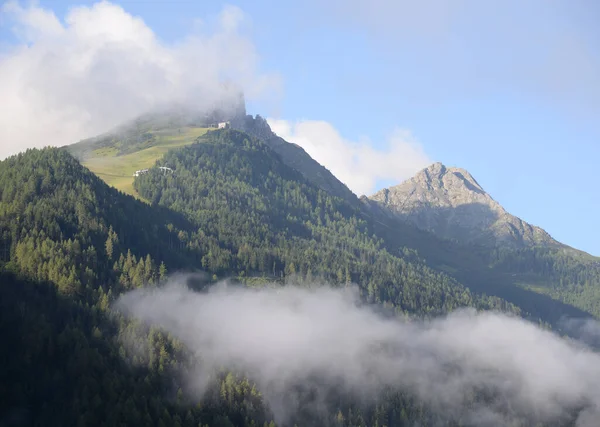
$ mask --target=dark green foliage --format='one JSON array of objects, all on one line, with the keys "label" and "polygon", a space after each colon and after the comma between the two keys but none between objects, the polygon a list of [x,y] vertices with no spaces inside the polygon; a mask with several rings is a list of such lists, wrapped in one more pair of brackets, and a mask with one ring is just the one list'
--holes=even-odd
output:
[{"label": "dark green foliage", "polygon": [[569,248],[530,248],[513,251],[501,250],[493,251],[489,256],[490,263],[496,272],[504,273],[525,286],[534,289],[538,292],[546,294],[557,300],[581,309],[595,316],[600,318],[600,259],[596,258]]},{"label": "dark green foliage", "polygon": [[282,138],[273,133],[265,119],[259,115],[254,116],[249,115],[244,116],[238,116],[233,123],[234,128],[242,130],[260,139],[274,151],[278,154],[283,162],[290,167],[301,173],[307,181],[335,196],[340,197],[348,201],[355,202],[358,200],[356,196],[326,168],[310,157],[303,148],[298,145],[289,143]]},{"label": "dark green foliage", "polygon": [[[32,425],[262,425],[271,421],[258,392],[245,378],[234,379],[226,374],[198,407],[182,398],[185,384],[173,382],[189,376],[194,365],[176,340],[157,331],[149,331],[108,313],[110,302],[123,291],[155,283],[168,272],[200,265],[212,273],[265,276],[265,280],[286,276],[325,277],[340,284],[357,280],[371,299],[395,304],[399,310],[434,313],[473,303],[488,306],[446,276],[388,254],[353,208],[306,183],[297,173],[283,165],[269,149],[237,132],[214,133],[216,140],[181,151],[174,176],[148,175],[148,186],[158,182],[153,208],[107,187],[63,150],[33,150],[0,163],[0,229],[3,269],[15,271],[21,279],[8,274],[2,275],[2,325],[7,328],[4,352],[2,419],[21,416]],[[138,344],[134,352],[125,342]]]},{"label": "dark green foliage", "polygon": [[242,275],[271,274],[276,277],[295,275],[303,277],[319,277],[336,284],[358,283],[369,300],[393,305],[402,312],[439,314],[462,306],[511,309],[499,299],[473,295],[448,276],[430,269],[413,254],[398,253],[395,257],[386,250],[384,240],[376,236],[373,225],[363,217],[359,207],[336,197],[310,184],[299,173],[285,165],[269,147],[241,132],[227,130],[206,134],[197,144],[168,153],[161,162],[174,168],[175,174],[164,175],[157,170],[137,178],[134,185],[139,193],[154,204],[182,212],[199,229],[182,237],[190,248],[196,248],[208,240],[210,246],[202,261],[203,268],[218,274],[234,271]]},{"label": "dark green foliage", "polygon": [[[130,425],[181,426],[271,426],[273,417],[249,375],[219,372],[201,402],[184,379],[195,375],[198,365],[179,341],[169,335],[125,319],[110,310],[110,303],[123,292],[143,286],[156,286],[169,273],[202,268],[216,278],[238,276],[247,284],[259,286],[270,281],[307,283],[325,280],[338,286],[357,282],[366,300],[415,316],[437,315],[464,306],[520,312],[518,308],[501,299],[471,292],[448,274],[430,268],[421,257],[431,241],[418,248],[420,253],[408,248],[411,239],[393,232],[364,212],[356,199],[342,200],[318,188],[285,163],[269,147],[243,133],[229,130],[208,133],[195,145],[168,153],[162,161],[176,171],[165,175],[154,169],[135,180],[135,187],[152,205],[147,205],[106,186],[65,151],[55,149],[33,150],[0,162],[0,331],[5,339],[0,355],[0,426],[14,421],[19,425],[64,425],[107,426]],[[379,426],[430,424],[440,417],[409,396],[390,389],[375,405],[357,405],[349,396],[331,395],[326,414],[296,413],[290,425]],[[437,249],[435,264],[456,263],[452,249]],[[297,394],[310,400],[312,389],[306,385]]]},{"label": "dark green foliage", "polygon": [[384,236],[386,248],[392,253],[402,252],[406,258],[411,260],[423,257],[429,266],[446,273],[460,282],[473,292],[499,297],[518,306],[527,317],[536,322],[541,320],[557,327],[565,317],[600,317],[600,259],[568,247],[532,247],[523,249],[498,248],[494,249],[439,238],[430,233],[418,229],[408,223],[390,218],[384,214],[370,211],[362,214],[371,218],[375,226],[375,234]]},{"label": "dark green foliage", "polygon": [[[189,264],[184,252],[173,253],[174,246],[178,245],[179,230],[191,228],[191,224],[181,216],[163,209],[153,209],[107,186],[66,152],[54,149],[40,150],[31,150],[0,163],[0,253],[4,261],[11,261],[37,279],[49,279],[56,281],[69,276],[72,267],[79,269],[85,266],[91,268],[101,282],[110,269],[95,263],[103,261],[112,265],[119,253],[126,254],[128,249],[139,258],[149,255],[177,267]],[[85,286],[91,279],[85,276],[85,271],[78,271],[78,278]]]},{"label": "dark green foliage", "polygon": [[13,275],[2,273],[0,277],[0,330],[4,344],[0,357],[0,425],[54,426],[177,425],[185,426],[212,425],[212,420],[220,414],[237,425],[252,425],[244,420],[251,418],[261,423],[270,421],[260,397],[246,379],[236,379],[228,383],[231,399],[223,399],[215,388],[209,392],[201,407],[183,401],[181,389],[186,387],[176,381],[195,373],[187,368],[192,365],[179,342],[159,331],[146,329],[118,318],[108,317],[102,306],[103,297],[94,305],[77,302],[58,293],[54,285],[19,279]]},{"label": "dark green foliage", "polygon": [[[7,338],[0,354],[2,359],[0,425],[15,418],[19,425],[189,425],[210,424],[216,413],[225,413],[239,425],[246,417],[269,422],[258,400],[247,411],[243,405],[233,409],[216,397],[206,399],[209,406],[197,409],[188,405],[176,404],[166,398],[184,386],[172,382],[190,375],[184,368],[191,365],[175,340],[156,331],[148,331],[108,312],[110,303],[122,292],[141,286],[153,285],[171,269],[194,266],[194,259],[177,239],[181,229],[191,229],[191,224],[177,214],[158,208],[152,208],[108,187],[62,150],[33,150],[0,163],[0,229],[2,258],[0,284],[1,300],[0,323]],[[135,353],[125,345],[122,336],[141,344]]]}]

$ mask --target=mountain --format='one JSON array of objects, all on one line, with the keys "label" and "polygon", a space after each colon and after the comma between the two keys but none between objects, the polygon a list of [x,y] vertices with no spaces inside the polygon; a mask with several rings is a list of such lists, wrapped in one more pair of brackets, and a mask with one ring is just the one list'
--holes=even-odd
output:
[{"label": "mountain", "polygon": [[164,145],[164,142],[192,142],[197,136],[193,131],[200,129],[204,130],[215,126],[220,122],[232,121],[239,117],[246,117],[246,112],[244,98],[241,94],[226,102],[217,103],[211,107],[206,107],[201,109],[188,105],[173,105],[160,107],[146,113],[130,121],[126,122],[103,134],[74,143],[63,147],[81,161],[85,161],[99,157],[114,156],[121,156],[141,151],[159,145]]},{"label": "mountain", "polygon": [[333,195],[343,199],[357,201],[356,197],[348,187],[340,181],[327,169],[309,156],[304,149],[296,144],[287,142],[272,131],[266,120],[259,115],[253,117],[249,115],[245,116],[238,116],[232,123],[233,127],[257,138],[262,141],[281,157],[282,161],[302,174],[306,179]]},{"label": "mountain", "polygon": [[[400,186],[378,193],[385,203],[363,197],[359,200],[348,188],[300,147],[287,142],[273,133],[265,119],[258,115],[254,117],[245,114],[245,108],[241,103],[227,115],[217,112],[211,115],[219,119],[230,119],[231,127],[255,138],[270,149],[283,165],[300,174],[301,179],[341,201],[356,212],[356,216],[369,223],[387,251],[396,254],[411,250],[430,267],[448,274],[475,292],[497,296],[519,306],[532,316],[556,324],[563,315],[578,316],[577,308],[594,315],[600,314],[600,294],[593,285],[600,274],[598,259],[554,241],[544,232],[509,214],[482,189],[472,176],[465,171],[436,164]],[[207,136],[216,129],[197,126],[207,126],[206,115],[184,108],[171,108],[164,111],[148,114],[119,127],[120,132],[113,132],[65,148],[82,160],[83,164],[110,185],[147,203],[161,201],[160,192],[141,194],[132,173],[140,169],[151,169],[156,165],[172,167],[167,153],[194,144],[213,140]],[[419,221],[406,220],[413,216],[399,214],[390,208],[390,194],[404,185],[408,187],[408,194],[420,193],[421,200],[433,200],[429,203],[414,203],[417,198],[413,196],[405,206],[414,207]],[[169,207],[176,210],[195,195],[189,190],[178,205]],[[231,207],[227,205],[222,212],[223,217],[230,215]],[[221,242],[225,235],[221,234],[214,237]],[[279,217],[271,215],[268,221],[275,221]],[[205,182],[214,182],[213,178],[207,177]]]},{"label": "mountain", "polygon": [[458,168],[445,166],[441,163],[436,163],[418,172],[415,176],[396,186],[382,190],[369,197],[370,201],[390,214],[404,221],[412,223],[421,229],[429,231],[445,239],[449,239],[491,247],[499,246],[517,248],[536,246],[560,246],[560,244],[541,228],[534,226],[510,214],[481,187],[468,171]]},{"label": "mountain", "polygon": [[[426,266],[423,260],[400,253],[394,244],[395,254],[390,253],[375,234],[373,222],[362,217],[361,206],[332,195],[312,183],[288,164],[269,146],[245,133],[233,129],[206,133],[195,144],[168,152],[156,165],[168,164],[175,170],[173,175],[162,174],[156,170],[137,178],[134,185],[139,194],[154,205],[181,213],[199,229],[189,236],[189,240],[204,240],[207,234],[215,237],[227,252],[214,259],[203,259],[203,265],[213,270],[242,272],[245,276],[268,273],[272,276],[318,277],[333,283],[358,283],[368,300],[389,303],[405,312],[415,312],[417,303],[407,295],[420,295],[421,303],[427,304],[431,312],[443,312],[463,298],[464,287],[453,279]],[[469,304],[502,306],[503,302],[477,294]]]},{"label": "mountain", "polygon": [[[251,373],[228,369],[207,374],[207,391],[201,401],[194,394],[189,379],[198,377],[198,359],[181,341],[160,328],[148,327],[111,308],[118,297],[127,292],[164,286],[170,272],[206,272],[206,279],[188,278],[186,285],[195,289],[227,277],[250,287],[298,285],[305,288],[326,282],[337,288],[356,283],[362,302],[389,315],[417,319],[447,314],[461,307],[506,312],[557,328],[562,316],[600,316],[600,270],[598,260],[566,249],[558,244],[534,245],[479,246],[476,240],[449,240],[418,227],[376,201],[359,200],[339,181],[301,149],[274,135],[263,118],[244,116],[244,124],[232,119],[232,129],[208,130],[203,123],[158,115],[123,126],[130,131],[60,149],[29,150],[0,162],[0,331],[4,339],[0,355],[0,425],[38,425],[275,426],[273,409]],[[323,391],[326,396],[319,410],[290,413],[287,425],[361,426],[370,425],[464,425],[458,413],[444,413],[409,390],[388,389],[374,401],[346,394],[330,384],[323,390],[318,378],[286,388],[286,399],[311,403]],[[129,162],[145,157],[149,171],[131,179],[127,193],[110,184],[103,172],[85,167],[92,158],[112,167],[124,159]],[[196,135],[174,140],[179,126],[199,129]],[[522,425],[535,425],[535,415],[518,413]],[[484,192],[466,172],[458,171],[471,186]],[[230,315],[235,322],[245,322],[244,310]],[[468,393],[464,394],[467,406],[480,402]],[[136,163],[119,164],[127,172]],[[497,391],[491,390],[484,399],[493,399]],[[541,425],[572,425],[568,421]],[[252,351],[246,339],[239,345]],[[165,173],[159,166],[168,166],[173,173]]]},{"label": "mountain", "polygon": [[199,137],[211,130],[220,122],[229,122],[231,127],[244,132],[262,141],[280,156],[283,162],[303,175],[307,180],[333,195],[359,204],[355,195],[327,169],[314,160],[298,145],[290,143],[273,133],[266,120],[259,115],[246,115],[245,105],[242,96],[239,103],[209,110],[198,111],[188,106],[175,106],[145,114],[104,134],[63,147],[109,184],[131,195],[139,196],[134,190],[132,176],[135,171],[149,168],[169,149],[191,144]]},{"label": "mountain", "polygon": [[[547,232],[510,214],[488,194],[468,171],[435,163],[399,185],[378,192],[370,197],[361,196],[361,201],[371,215],[386,227],[389,235],[394,235],[409,247],[420,248],[419,253],[437,268],[446,271],[473,290],[504,298],[529,312],[534,313],[557,325],[562,317],[577,315],[569,310],[568,306],[575,307],[595,316],[600,315],[600,259],[556,241]],[[554,305],[544,299],[544,295],[567,306]],[[426,232],[419,237],[410,227]],[[406,240],[406,235],[414,235],[412,240]],[[436,242],[432,236],[442,240]]]},{"label": "mountain", "polygon": [[[370,223],[372,229],[390,254],[405,253],[406,247],[415,252],[430,267],[448,274],[475,292],[497,296],[519,306],[535,318],[542,318],[554,325],[563,315],[578,316],[577,309],[593,314],[600,313],[600,296],[592,285],[599,275],[597,259],[561,244],[533,245],[524,244],[528,239],[514,232],[498,246],[493,232],[471,230],[472,238],[464,240],[451,240],[422,228],[400,215],[396,215],[386,205],[363,197],[359,201],[352,192],[325,168],[315,161],[301,148],[276,136],[262,117],[245,115],[245,109],[241,103],[230,115],[217,117],[221,119],[231,118],[231,127],[255,138],[270,149],[283,165],[300,174],[301,179],[341,201],[356,212],[357,217]],[[127,132],[108,132],[109,137],[93,138],[65,148],[82,160],[84,165],[110,185],[147,203],[161,201],[160,191],[142,195],[134,181],[143,181],[132,176],[135,170],[152,168],[156,165],[172,167],[167,153],[195,143],[205,143],[213,140],[207,136],[216,129],[196,127],[208,125],[202,115],[191,110],[173,108],[147,115],[118,128]],[[463,182],[462,191],[490,206],[507,218],[511,230],[524,229],[523,236],[535,236],[539,230],[507,214],[486,194],[466,171],[457,171],[458,175],[451,173],[438,180],[442,182],[453,177]],[[442,211],[456,216],[466,209],[484,206],[477,204],[469,206],[460,205],[455,208],[447,201],[447,206]],[[175,209],[185,205],[195,195],[189,190],[177,205],[168,207]],[[225,206],[221,212],[222,217],[230,216],[231,206]],[[268,221],[275,221],[279,217],[271,215]],[[214,182],[214,178],[206,176],[206,182]],[[429,173],[423,182],[436,175]],[[213,237],[222,241],[224,234]],[[191,126],[178,128],[179,124]],[[81,156],[81,152],[93,155]],[[482,209],[471,209],[476,213]],[[103,145],[98,147],[99,139]]]},{"label": "mountain", "polygon": [[148,169],[169,150],[175,148],[191,144],[200,136],[214,128],[218,120],[228,117],[217,113],[209,114],[181,108],[172,108],[165,112],[155,112],[143,115],[104,134],[63,147],[108,184],[128,194],[139,197],[133,188],[134,175],[136,171]]},{"label": "mountain", "polygon": [[[31,150],[0,162],[0,324],[4,339],[0,357],[0,425],[154,425],[209,426],[269,425],[274,417],[252,381],[251,373],[216,372],[201,405],[190,405],[180,397],[188,392],[195,367],[192,356],[177,339],[164,332],[130,320],[111,309],[111,305],[122,293],[143,287],[159,287],[167,272],[203,270],[215,279],[233,276],[256,287],[269,283],[310,285],[318,279],[340,287],[355,281],[365,301],[384,306],[393,313],[411,316],[436,315],[464,306],[521,313],[518,308],[501,299],[471,292],[450,276],[430,268],[411,252],[388,252],[373,225],[356,206],[321,189],[285,163],[276,152],[256,138],[235,130],[207,132],[196,143],[169,151],[157,164],[169,164],[175,173],[166,175],[156,168],[136,178],[133,185],[147,204],[110,187],[63,149]],[[425,402],[394,394],[379,403],[378,410],[354,405],[351,400],[332,397],[327,414],[298,415],[302,425],[332,425],[333,414],[342,413],[368,419],[369,426],[402,416],[425,422],[434,415]],[[308,390],[292,388],[290,396],[306,394]],[[138,343],[131,349],[123,341]]]}]

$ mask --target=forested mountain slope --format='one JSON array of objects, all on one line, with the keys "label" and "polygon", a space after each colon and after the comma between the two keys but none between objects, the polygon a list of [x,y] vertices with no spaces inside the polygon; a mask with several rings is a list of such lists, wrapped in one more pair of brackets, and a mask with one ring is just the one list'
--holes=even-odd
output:
[{"label": "forested mountain slope", "polygon": [[[420,248],[419,253],[430,262],[448,270],[455,277],[471,287],[506,299],[555,323],[564,315],[576,316],[578,311],[569,309],[566,305],[571,305],[595,316],[600,316],[600,258],[596,258],[554,240],[547,232],[512,215],[490,196],[466,170],[435,163],[399,185],[378,192],[369,198],[363,197],[362,202],[368,211],[400,236],[410,234],[410,226],[426,231],[440,238],[438,244],[424,244],[432,239],[424,234],[404,244],[410,247]],[[537,293],[567,304],[562,306],[554,304]],[[437,250],[444,247],[453,249]]]},{"label": "forested mountain slope", "polygon": [[273,132],[265,119],[259,115],[255,116],[248,115],[246,116],[237,116],[232,122],[232,126],[262,141],[278,154],[285,163],[302,174],[304,178],[333,195],[347,200],[356,202],[357,198],[347,186],[340,181],[326,168],[310,157],[303,148],[295,144],[287,142]]},{"label": "forested mountain slope", "polygon": [[[32,150],[0,162],[0,213],[1,323],[7,344],[1,352],[0,425],[154,425],[209,426],[268,425],[274,416],[249,373],[216,372],[200,405],[185,381],[198,367],[185,345],[166,333],[130,320],[111,310],[110,304],[121,293],[144,286],[156,286],[169,272],[203,270],[218,278],[233,276],[258,286],[268,282],[307,284],[328,282],[338,287],[357,282],[365,301],[386,306],[390,311],[411,316],[433,316],[465,306],[508,311],[553,321],[552,313],[570,308],[557,306],[552,300],[524,299],[538,293],[506,294],[505,272],[517,268],[530,269],[534,260],[513,259],[515,252],[479,253],[470,246],[460,246],[365,209],[355,198],[337,197],[314,183],[259,139],[235,130],[218,130],[201,136],[195,144],[169,151],[157,164],[172,167],[172,175],[155,168],[134,180],[135,189],[150,203],[143,203],[108,186],[63,149]],[[338,392],[328,396],[326,412],[294,414],[290,425],[313,425],[461,425],[457,418],[434,409],[405,391],[389,389],[375,404],[360,402]],[[289,391],[293,396],[308,398],[319,381]],[[574,271],[571,265],[542,262],[549,273]],[[505,295],[515,305],[483,293]],[[595,280],[583,269],[577,279]],[[491,277],[499,277],[495,288],[488,283]],[[127,342],[139,343],[133,349]]]},{"label": "forested mountain slope", "polygon": [[[0,423],[7,425],[162,425],[201,426],[261,425],[272,421],[272,416],[250,379],[224,372],[216,378],[201,406],[185,401],[186,379],[195,365],[182,343],[164,333],[130,321],[110,311],[110,304],[120,293],[143,286],[153,286],[169,272],[202,269],[218,277],[251,276],[262,282],[294,278],[297,282],[325,279],[337,285],[357,281],[366,299],[415,315],[442,313],[465,305],[519,311],[498,298],[475,295],[450,277],[427,267],[413,254],[391,255],[356,208],[307,182],[300,174],[283,163],[279,156],[262,143],[234,130],[208,133],[200,143],[169,153],[164,160],[173,163],[174,175],[162,175],[155,170],[136,179],[136,188],[153,203],[149,206],[108,186],[63,149],[31,150],[0,162],[0,185],[1,323],[6,341],[2,349]],[[346,399],[333,399],[329,415],[311,422],[320,425],[340,425],[334,415],[342,413],[343,425],[392,425],[440,417],[410,397],[392,392],[377,408],[357,406]],[[142,343],[132,350],[122,339]]]},{"label": "forested mountain slope", "polygon": [[343,199],[335,197],[308,182],[302,175],[284,163],[279,156],[266,145],[244,133],[232,129],[210,133],[200,138],[197,144],[168,153],[158,164],[169,164],[174,170],[173,174],[162,174],[157,169],[137,178],[134,185],[139,193],[154,204],[183,213],[199,230],[184,238],[192,242],[203,239],[207,233],[224,245],[225,251],[203,258],[203,267],[215,272],[234,271],[247,275],[259,272],[277,277],[295,274],[305,278],[320,278],[333,283],[359,283],[370,301],[390,303],[405,311],[432,312],[444,311],[457,304],[498,304],[485,298],[476,303],[468,292],[445,274],[432,270],[414,256],[392,255],[385,249],[384,241],[373,234],[372,224],[361,215],[361,211]]},{"label": "forested mountain slope", "polygon": [[[291,144],[274,134],[263,117],[245,115],[245,106],[241,103],[228,114],[217,111],[208,115],[181,108],[146,115],[124,125],[117,131],[66,147],[81,159],[88,153],[95,155],[84,163],[109,184],[138,197],[131,174],[143,160],[143,167],[149,167],[169,149],[189,144],[206,130],[201,128],[178,128],[178,126],[204,126],[212,120],[231,119],[231,125],[257,138],[274,151],[285,165],[300,173],[305,180],[328,193],[343,200],[345,204],[361,212],[357,217],[369,222],[388,252],[413,257],[415,249],[427,265],[448,274],[477,292],[483,292],[506,299],[522,307],[535,318],[542,318],[555,324],[564,316],[600,315],[600,298],[597,294],[600,287],[599,260],[556,242],[544,231],[510,215],[484,191],[468,172],[458,168],[448,168],[441,164],[435,164],[398,186],[382,191],[372,200],[362,196],[362,204],[351,191],[325,168],[309,156],[301,147]],[[162,165],[171,166],[163,160]],[[424,226],[428,231],[419,230]]]},{"label": "forested mountain slope", "polygon": [[[191,226],[183,217],[157,207],[153,208],[109,187],[61,149],[31,150],[0,163],[0,230],[2,253],[0,324],[6,341],[0,353],[1,402],[0,425],[54,425],[183,425],[187,426],[240,424],[247,417],[268,422],[271,416],[260,414],[260,396],[245,383],[234,380],[227,382],[233,396],[238,392],[258,409],[239,406],[233,407],[223,399],[209,397],[204,408],[179,405],[167,397],[177,394],[189,363],[180,344],[159,331],[146,329],[108,312],[110,304],[121,292],[143,286],[151,286],[167,273],[166,264],[174,270],[194,266],[196,257],[180,244],[178,232]],[[142,344],[140,348],[126,347],[121,337],[127,337]]]},{"label": "forested mountain slope", "polygon": [[[405,248],[417,249],[419,254],[429,265],[446,272],[476,291],[499,296],[521,306],[526,310],[555,324],[564,316],[600,315],[600,260],[556,241],[546,231],[510,214],[489,195],[466,170],[455,168],[449,168],[437,162],[400,185],[379,192],[369,198],[362,197],[362,218],[370,218],[389,251],[394,253]],[[278,153],[287,165],[302,173],[305,178],[331,194],[342,198],[352,205],[357,201],[355,195],[326,169],[310,158],[302,148],[287,142],[273,133],[265,120],[259,116],[238,116],[232,124],[260,139]]]},{"label": "forested mountain slope", "polygon": [[[390,252],[395,253],[399,251],[416,256],[425,260],[428,266],[451,276],[474,292],[499,297],[518,306],[533,320],[542,319],[558,329],[565,317],[587,317],[600,315],[597,305],[598,297],[592,296],[598,288],[598,279],[593,278],[597,271],[592,263],[584,263],[567,255],[561,264],[554,262],[559,256],[555,251],[547,251],[547,261],[542,269],[540,256],[532,258],[533,252],[543,253],[547,250],[532,248],[518,252],[511,249],[497,249],[492,251],[488,248],[439,238],[430,233],[376,211],[363,214],[371,219],[376,235],[384,236],[384,243]],[[558,278],[562,277],[564,283],[574,283],[563,295],[549,293]],[[507,259],[519,260],[523,263],[521,271],[517,271]],[[584,287],[578,284],[583,274],[588,276],[588,284]],[[581,293],[582,289],[587,291],[587,299]],[[536,283],[537,287],[529,286],[525,283]],[[519,253],[524,253],[523,259],[519,257]]]},{"label": "forested mountain slope", "polygon": [[520,287],[540,294],[547,295],[556,300],[569,304],[597,317],[600,317],[600,258],[569,248],[536,247],[517,250],[508,250],[500,248],[486,254],[490,269],[499,280],[510,281]]}]

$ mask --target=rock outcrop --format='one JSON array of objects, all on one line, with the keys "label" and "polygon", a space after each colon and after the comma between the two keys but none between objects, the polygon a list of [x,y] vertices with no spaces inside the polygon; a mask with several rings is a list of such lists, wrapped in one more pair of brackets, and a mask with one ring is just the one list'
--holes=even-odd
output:
[{"label": "rock outcrop", "polygon": [[484,190],[468,171],[459,168],[447,167],[440,163],[436,163],[419,172],[412,178],[394,187],[384,189],[369,197],[368,201],[362,200],[373,209],[379,209],[390,215],[411,223],[424,230],[432,232],[440,237],[464,242],[481,244],[487,246],[499,246],[522,247],[541,245],[560,245],[549,234],[539,227],[533,226],[510,214]]}]

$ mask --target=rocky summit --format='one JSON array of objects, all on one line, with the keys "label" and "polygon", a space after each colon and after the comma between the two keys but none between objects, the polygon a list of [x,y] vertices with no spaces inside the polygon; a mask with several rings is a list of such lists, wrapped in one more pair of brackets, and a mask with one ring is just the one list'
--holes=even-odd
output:
[{"label": "rocky summit", "polygon": [[559,244],[549,234],[539,227],[533,226],[510,214],[483,189],[468,171],[458,168],[445,166],[441,163],[435,163],[399,185],[382,190],[371,196],[367,202],[371,208],[378,208],[389,215],[411,223],[424,230],[430,231],[443,238],[489,246],[527,247],[532,246],[553,246]]}]

